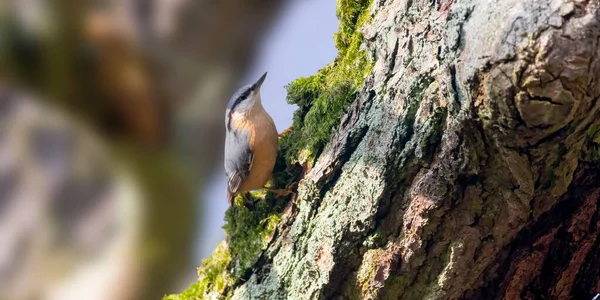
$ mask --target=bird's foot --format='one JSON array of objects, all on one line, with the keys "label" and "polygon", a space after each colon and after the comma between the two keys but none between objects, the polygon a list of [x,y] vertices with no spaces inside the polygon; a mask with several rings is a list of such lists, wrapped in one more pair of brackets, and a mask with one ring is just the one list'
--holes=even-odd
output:
[{"label": "bird's foot", "polygon": [[296,194],[290,190],[284,189],[278,189],[276,190],[270,190],[272,193],[279,197],[285,197],[290,195],[291,194]]},{"label": "bird's foot", "polygon": [[249,208],[254,207],[256,203],[256,199],[253,199],[250,195],[250,193],[243,193],[242,195],[244,206],[248,207]]},{"label": "bird's foot", "polygon": [[290,183],[283,189],[270,189],[270,191],[279,197],[286,197],[290,195],[294,195],[295,196],[297,194],[293,191],[294,185],[297,183],[293,182],[291,183]]},{"label": "bird's foot", "polygon": [[281,138],[282,138],[288,135],[293,130],[293,126],[290,126],[290,127],[282,132],[278,135],[280,139]]}]

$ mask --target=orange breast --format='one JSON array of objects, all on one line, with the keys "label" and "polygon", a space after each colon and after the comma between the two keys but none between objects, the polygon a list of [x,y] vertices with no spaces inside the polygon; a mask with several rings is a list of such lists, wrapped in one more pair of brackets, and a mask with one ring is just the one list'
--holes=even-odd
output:
[{"label": "orange breast", "polygon": [[254,155],[254,159],[250,171],[249,176],[244,180],[240,186],[239,191],[249,191],[263,188],[267,181],[271,178],[277,155],[278,145],[278,134],[274,122],[264,109],[260,103],[256,103],[252,110],[246,118],[234,119],[232,121],[237,128],[242,128],[250,132],[250,139],[249,143]]}]

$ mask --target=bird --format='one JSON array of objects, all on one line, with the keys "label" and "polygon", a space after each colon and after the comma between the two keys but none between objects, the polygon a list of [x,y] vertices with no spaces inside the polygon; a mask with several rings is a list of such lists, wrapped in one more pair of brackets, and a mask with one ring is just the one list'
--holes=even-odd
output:
[{"label": "bird", "polygon": [[224,153],[224,165],[228,184],[227,196],[230,207],[236,195],[240,193],[264,188],[266,183],[271,179],[277,156],[279,136],[274,121],[264,108],[262,104],[260,89],[267,75],[266,71],[255,83],[245,85],[237,90],[230,99],[226,109],[225,120],[226,135]]}]

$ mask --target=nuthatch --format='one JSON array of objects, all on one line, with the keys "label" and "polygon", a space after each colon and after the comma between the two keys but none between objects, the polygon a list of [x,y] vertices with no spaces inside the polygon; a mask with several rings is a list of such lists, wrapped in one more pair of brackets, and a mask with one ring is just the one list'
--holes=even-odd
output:
[{"label": "nuthatch", "polygon": [[273,120],[263,107],[261,101],[260,88],[266,77],[266,71],[256,83],[243,86],[231,97],[227,107],[225,120],[226,130],[226,137],[224,153],[224,164],[228,181],[228,191],[227,195],[229,204],[233,205],[233,198],[239,193],[263,188],[272,175],[277,156],[278,144],[278,134]]}]

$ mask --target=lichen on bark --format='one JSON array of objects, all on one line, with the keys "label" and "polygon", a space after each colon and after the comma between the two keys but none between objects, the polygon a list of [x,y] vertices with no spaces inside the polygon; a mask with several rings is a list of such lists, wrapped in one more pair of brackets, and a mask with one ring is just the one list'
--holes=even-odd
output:
[{"label": "lichen on bark", "polygon": [[199,299],[212,298],[222,293],[226,286],[230,284],[234,281],[231,275],[226,269],[231,261],[231,256],[225,242],[221,242],[213,254],[207,259],[203,260],[202,264],[198,269],[199,280],[192,284],[188,289],[179,294],[168,295],[163,298],[165,300],[180,300]]}]

